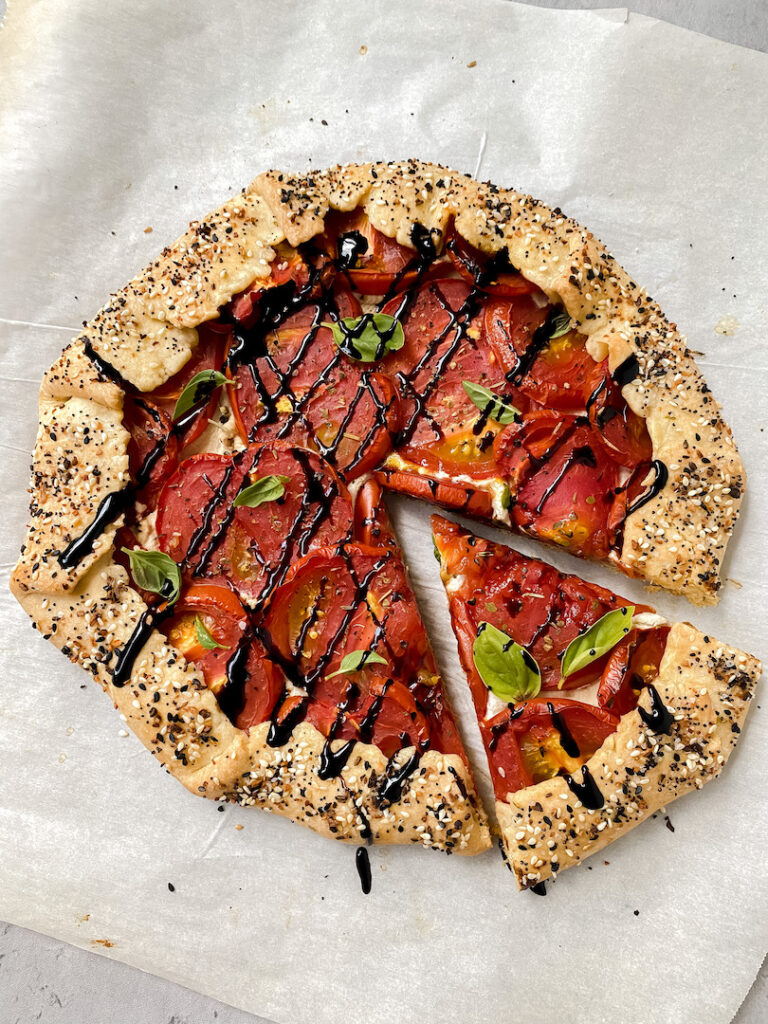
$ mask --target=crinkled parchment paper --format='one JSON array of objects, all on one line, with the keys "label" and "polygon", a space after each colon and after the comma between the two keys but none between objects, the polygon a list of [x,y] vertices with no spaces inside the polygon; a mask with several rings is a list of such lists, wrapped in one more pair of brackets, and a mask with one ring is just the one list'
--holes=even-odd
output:
[{"label": "crinkled parchment paper", "polygon": [[[712,1024],[729,1021],[754,977],[767,945],[765,714],[758,705],[722,779],[669,808],[674,834],[661,816],[556,883],[546,899],[517,893],[495,850],[472,861],[413,849],[373,850],[373,893],[362,897],[349,850],[261,812],[226,808],[194,798],[160,770],[89,680],[36,635],[5,589],[21,538],[39,378],[84,319],[186,225],[269,166],[298,169],[344,161],[417,155],[529,191],[587,223],[685,331],[738,439],[750,476],[750,491],[725,572],[732,578],[719,608],[699,611],[670,596],[656,595],[657,607],[766,658],[766,302],[768,57],[618,11],[595,14],[552,12],[499,2],[404,0],[361,4],[254,2],[157,4],[142,0],[16,0],[0,35],[0,312],[2,553],[0,703],[0,917],[107,954],[258,1013],[290,1024],[505,1021]],[[459,712],[469,711],[423,507],[406,499],[392,503],[418,594]],[[552,560],[640,600],[648,597],[641,585],[562,555]],[[465,735],[478,752],[472,717],[464,714]]]}]

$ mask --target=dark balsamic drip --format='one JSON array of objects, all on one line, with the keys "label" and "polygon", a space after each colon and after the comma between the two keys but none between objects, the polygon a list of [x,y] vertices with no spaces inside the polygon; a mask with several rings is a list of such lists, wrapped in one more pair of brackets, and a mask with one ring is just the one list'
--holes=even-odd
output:
[{"label": "dark balsamic drip", "polygon": [[128,486],[120,490],[108,493],[100,503],[93,521],[88,525],[81,535],[71,541],[58,557],[59,562],[63,569],[69,569],[73,568],[92,551],[97,539],[103,532],[126,508],[133,497],[133,486]]},{"label": "dark balsamic drip", "polygon": [[547,706],[552,722],[560,737],[560,742],[563,749],[569,757],[576,758],[580,756],[580,750],[569,729],[564,719],[560,713],[555,710],[552,703],[548,701]]},{"label": "dark balsamic drip", "polygon": [[605,377],[602,377],[600,381],[588,397],[586,404],[586,410],[587,414],[603,392],[607,387],[607,381]]},{"label": "dark balsamic drip", "polygon": [[226,683],[222,691],[217,695],[217,700],[222,711],[234,722],[245,705],[245,688],[250,678],[250,673],[247,666],[253,636],[250,630],[245,630],[235,650],[226,662]]},{"label": "dark balsamic drip", "polygon": [[506,732],[509,726],[513,721],[521,716],[524,710],[524,705],[517,706],[509,705],[509,713],[505,720],[496,724],[491,727],[491,738],[488,744],[489,751],[492,752],[496,749],[499,741]]},{"label": "dark balsamic drip", "polygon": [[385,808],[400,800],[405,783],[418,766],[422,753],[417,749],[390,776],[389,771],[392,760],[388,763],[386,771],[387,775],[378,792],[378,803],[381,808]]},{"label": "dark balsamic drip", "polygon": [[613,372],[612,377],[616,384],[621,388],[635,380],[638,376],[640,372],[639,362],[636,356],[632,354],[623,361]]},{"label": "dark balsamic drip", "polygon": [[367,847],[361,846],[356,849],[355,858],[357,872],[360,879],[363,894],[368,894],[371,892],[372,880],[370,862]]},{"label": "dark balsamic drip", "polygon": [[604,797],[588,768],[585,764],[582,768],[583,782],[576,782],[571,774],[566,774],[564,778],[569,788],[587,809],[598,809],[604,806]]},{"label": "dark balsamic drip", "polygon": [[559,472],[542,494],[535,508],[535,514],[540,515],[545,505],[571,468],[575,465],[580,465],[595,468],[597,464],[593,449],[588,445],[576,447],[566,458]]},{"label": "dark balsamic drip", "polygon": [[509,383],[517,386],[531,370],[540,353],[546,348],[559,323],[561,312],[553,307],[548,314],[546,320],[534,332],[533,338],[524,351],[518,358],[515,367],[505,375]]},{"label": "dark balsamic drip", "polygon": [[666,465],[660,460],[657,459],[652,461],[651,466],[655,473],[655,477],[645,492],[637,497],[628,507],[625,515],[625,519],[659,494],[666,484],[669,476]]},{"label": "dark balsamic drip", "polygon": [[[192,535],[184,560],[189,563],[193,559],[211,527],[214,515],[217,510],[224,500],[226,491],[234,471],[234,460],[227,467],[218,485],[214,485],[208,476],[203,475],[204,480],[212,490],[212,495],[202,510],[201,523]],[[199,565],[195,567],[195,572]]]},{"label": "dark balsamic drip", "polygon": [[156,608],[147,608],[141,616],[131,636],[125,645],[119,650],[112,677],[112,685],[119,688],[123,687],[129,680],[136,659],[157,625],[172,612],[173,606],[162,605]]},{"label": "dark balsamic drip", "polygon": [[558,591],[558,596],[559,600],[554,600],[544,621],[538,626],[525,646],[530,650],[538,640],[547,633],[549,629],[559,617],[562,611],[565,598],[562,591]]},{"label": "dark balsamic drip", "polygon": [[132,391],[131,385],[124,379],[117,369],[99,355],[94,349],[90,341],[84,342],[84,351],[89,360],[94,364],[101,376],[109,380],[120,388],[126,392]]},{"label": "dark balsamic drip", "polygon": [[645,725],[657,733],[670,733],[674,722],[674,716],[664,704],[655,686],[649,684],[647,688],[650,696],[650,711],[638,705],[640,717]]},{"label": "dark balsamic drip", "polygon": [[368,241],[362,233],[355,230],[339,236],[337,243],[337,257],[335,264],[339,270],[349,270],[354,269],[359,258],[368,251]]},{"label": "dark balsamic drip", "polygon": [[331,739],[330,734],[325,742],[321,752],[318,778],[325,780],[338,777],[349,759],[356,741],[352,739],[347,740],[334,751],[331,747]]},{"label": "dark balsamic drip", "polygon": [[545,880],[529,887],[529,890],[533,893],[538,896],[546,896],[547,894]]}]

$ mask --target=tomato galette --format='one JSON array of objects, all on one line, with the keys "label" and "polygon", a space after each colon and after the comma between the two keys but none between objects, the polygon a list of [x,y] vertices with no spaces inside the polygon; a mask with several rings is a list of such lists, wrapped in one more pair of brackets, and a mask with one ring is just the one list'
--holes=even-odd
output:
[{"label": "tomato galette", "polygon": [[463,666],[467,675],[490,770],[505,855],[521,888],[534,887],[600,849],[676,798],[718,776],[740,734],[760,671],[759,662],[684,623],[668,623],[648,606],[633,604],[612,592],[479,537],[440,516],[432,516],[433,536]]},{"label": "tomato galette", "polygon": [[[701,603],[716,601],[721,559],[737,516],[745,480],[729,429],[673,325],[584,228],[528,197],[414,161],[344,167],[302,177],[269,172],[189,231],[110,300],[43,378],[33,471],[31,521],[11,586],[43,635],[95,675],[144,744],[194,793],[270,809],[343,841],[412,842],[473,854],[489,846],[488,826],[381,496],[387,490],[415,495],[600,560]],[[598,749],[616,722],[618,706],[584,711],[572,727]],[[557,669],[551,657],[540,662],[548,683]],[[623,680],[613,700],[631,701]]]}]

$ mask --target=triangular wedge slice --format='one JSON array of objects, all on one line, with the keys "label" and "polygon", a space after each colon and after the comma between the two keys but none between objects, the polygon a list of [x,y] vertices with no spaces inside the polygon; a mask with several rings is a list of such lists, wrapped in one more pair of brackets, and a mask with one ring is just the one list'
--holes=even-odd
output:
[{"label": "triangular wedge slice", "polygon": [[440,516],[432,516],[433,535],[463,666],[467,675],[492,778],[504,852],[520,888],[534,887],[606,846],[671,801],[717,776],[739,737],[761,669],[759,661],[683,623],[668,623],[652,610],[514,550],[479,537]]}]

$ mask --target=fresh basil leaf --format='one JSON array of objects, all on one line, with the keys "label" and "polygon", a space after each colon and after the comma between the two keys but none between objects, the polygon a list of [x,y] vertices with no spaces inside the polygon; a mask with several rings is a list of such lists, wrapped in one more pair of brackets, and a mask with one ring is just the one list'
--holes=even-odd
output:
[{"label": "fresh basil leaf", "polygon": [[437,562],[441,565],[441,557],[440,552],[436,543],[434,536],[433,537],[433,550],[434,556]]},{"label": "fresh basil leaf", "polygon": [[326,677],[330,679],[342,674],[352,673],[361,670],[365,665],[372,664],[387,664],[386,659],[373,651],[363,649],[359,649],[349,653],[342,659],[340,669]]},{"label": "fresh basil leaf", "polygon": [[264,503],[274,501],[283,496],[285,492],[285,484],[289,481],[290,477],[279,475],[269,475],[259,479],[238,493],[233,502],[234,507],[246,507],[255,508]]},{"label": "fresh basil leaf", "polygon": [[549,341],[553,340],[565,335],[572,329],[571,320],[570,316],[564,312],[558,312],[552,319],[553,331],[549,335]]},{"label": "fresh basil leaf", "polygon": [[182,391],[177,401],[172,418],[176,421],[195,406],[210,397],[214,390],[227,382],[226,376],[219,371],[211,370],[205,370],[196,374],[187,384]]},{"label": "fresh basil leaf", "polygon": [[221,644],[216,641],[202,621],[198,614],[194,621],[196,636],[199,644],[206,650],[213,650],[218,648],[225,649],[226,645]]},{"label": "fresh basil leaf", "polygon": [[562,680],[590,664],[612,649],[631,629],[634,605],[615,609],[605,614],[590,627],[570,642],[562,657],[561,668]]},{"label": "fresh basil leaf", "polygon": [[128,555],[131,573],[135,582],[141,589],[158,594],[170,605],[176,602],[180,594],[181,582],[181,568],[165,553],[153,550],[131,549],[124,547],[121,550]]},{"label": "fresh basil leaf", "polygon": [[505,633],[487,622],[481,622],[473,649],[473,654],[475,666],[484,684],[498,697],[507,703],[528,699],[537,696],[541,687],[541,673],[537,663],[530,653]]},{"label": "fresh basil leaf", "polygon": [[355,318],[344,318],[337,322],[324,322],[323,326],[329,327],[332,331],[335,343],[345,355],[362,362],[376,362],[388,353],[402,348],[405,340],[401,323],[392,316],[382,313],[367,313]]},{"label": "fresh basil leaf", "polygon": [[467,395],[477,408],[489,419],[502,424],[511,424],[520,411],[512,405],[504,398],[496,394],[484,386],[465,380],[461,382]]}]

